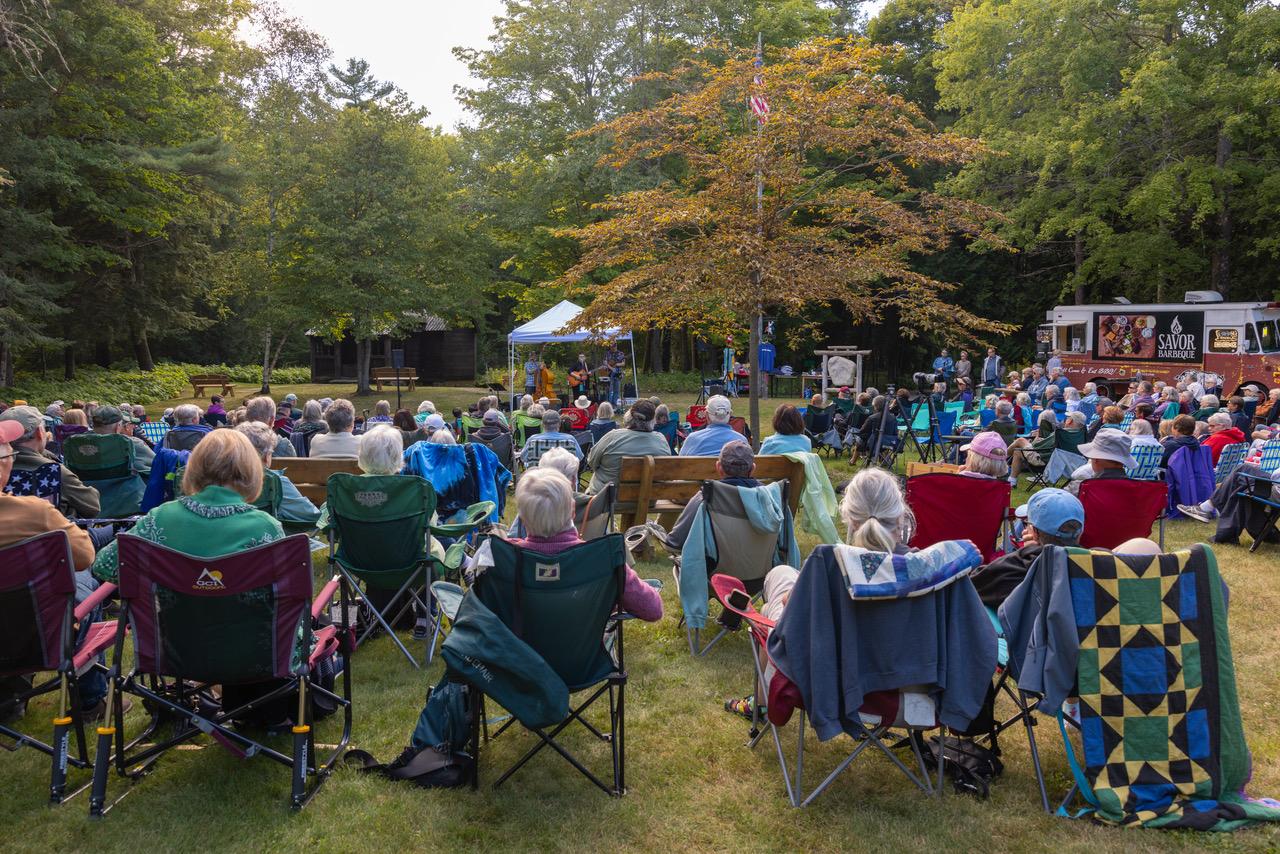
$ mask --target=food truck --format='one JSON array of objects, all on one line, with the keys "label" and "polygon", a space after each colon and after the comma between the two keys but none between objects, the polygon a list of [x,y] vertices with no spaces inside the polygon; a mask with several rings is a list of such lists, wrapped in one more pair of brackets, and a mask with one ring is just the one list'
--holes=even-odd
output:
[{"label": "food truck", "polygon": [[1093,381],[1115,399],[1124,394],[1130,381],[1137,379],[1174,383],[1199,377],[1206,387],[1221,385],[1226,394],[1236,393],[1243,385],[1254,384],[1264,391],[1280,385],[1280,302],[1221,302],[1221,295],[1211,291],[1188,291],[1183,303],[1062,305],[1047,312],[1047,323],[1038,329],[1038,340],[1060,358],[1065,373],[1076,388]]}]

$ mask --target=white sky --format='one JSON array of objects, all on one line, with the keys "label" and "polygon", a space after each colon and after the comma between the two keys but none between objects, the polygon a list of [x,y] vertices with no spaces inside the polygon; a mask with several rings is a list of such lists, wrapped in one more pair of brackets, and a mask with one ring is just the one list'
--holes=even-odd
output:
[{"label": "white sky", "polygon": [[418,105],[426,107],[431,113],[427,121],[449,129],[464,119],[464,112],[453,96],[453,86],[470,82],[465,67],[451,55],[454,46],[486,48],[488,35],[493,31],[492,18],[504,9],[501,0],[323,0],[280,0],[281,5],[329,42],[335,64],[343,66],[348,57],[366,58],[375,77],[397,84]]},{"label": "white sky", "polygon": [[[327,40],[333,52],[333,61],[341,67],[350,56],[368,60],[375,77],[392,82],[407,92],[413,101],[431,112],[428,122],[450,129],[467,117],[454,97],[453,87],[471,82],[465,67],[452,56],[452,47],[484,48],[493,29],[493,18],[505,9],[502,0],[323,0],[280,0],[282,6]],[[886,0],[872,0],[863,9],[872,16]]]}]

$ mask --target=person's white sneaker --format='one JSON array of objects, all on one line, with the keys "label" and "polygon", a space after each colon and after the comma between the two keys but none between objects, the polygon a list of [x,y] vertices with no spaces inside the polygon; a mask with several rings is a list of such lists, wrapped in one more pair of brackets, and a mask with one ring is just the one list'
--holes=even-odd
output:
[{"label": "person's white sneaker", "polygon": [[1184,515],[1202,522],[1209,523],[1215,521],[1217,515],[1216,512],[1210,513],[1204,511],[1197,505],[1187,505],[1179,504],[1176,509]]}]

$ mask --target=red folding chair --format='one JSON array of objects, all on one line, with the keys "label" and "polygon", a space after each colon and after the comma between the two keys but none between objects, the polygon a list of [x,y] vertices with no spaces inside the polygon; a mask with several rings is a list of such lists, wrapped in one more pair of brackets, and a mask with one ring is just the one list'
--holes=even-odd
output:
[{"label": "red folding chair", "polygon": [[708,419],[706,413],[706,406],[701,404],[694,404],[690,406],[688,413],[688,425],[691,430],[698,430],[708,425]]},{"label": "red folding chair", "polygon": [[[89,815],[105,813],[108,771],[113,757],[118,775],[135,780],[147,773],[163,753],[205,733],[240,759],[260,755],[292,769],[291,808],[301,810],[328,777],[350,740],[352,722],[350,597],[348,585],[336,575],[313,601],[310,545],[306,535],[294,535],[267,545],[219,557],[193,557],[125,533],[118,538],[121,617],[107,697],[112,719],[100,727]],[[141,697],[157,722],[162,716],[185,722],[166,737],[141,746],[135,753],[123,741],[122,693]],[[278,701],[287,703],[292,713],[292,755],[248,736],[234,721]],[[345,713],[341,738],[324,760],[316,752],[310,695],[322,696]],[[261,684],[262,694],[236,707],[208,711],[195,699],[214,684],[242,686]],[[344,659],[341,697],[310,677],[318,665],[340,651]],[[312,628],[340,590],[341,624]],[[134,628],[133,667],[123,673],[125,623]],[[297,644],[309,652],[293,664]]]},{"label": "red folding chair", "polygon": [[586,429],[589,422],[589,417],[584,411],[574,407],[559,410],[564,427],[569,427],[569,432],[578,431]]},{"label": "red folding chair", "polygon": [[1165,481],[1144,481],[1128,479],[1090,479],[1081,482],[1078,496],[1084,508],[1085,522],[1080,544],[1084,548],[1111,549],[1130,539],[1149,537],[1155,523],[1159,521],[1159,542],[1162,549],[1169,487]]},{"label": "red folding chair", "polygon": [[906,497],[916,519],[916,528],[909,544],[917,549],[947,540],[970,540],[982,554],[984,562],[989,562],[1003,553],[1000,543],[1002,528],[1010,513],[1011,486],[1006,480],[979,478],[949,473],[929,473],[908,478],[906,482]]},{"label": "red folding chair", "polygon": [[[0,724],[0,737],[14,740],[13,746],[0,740],[0,746],[13,752],[26,745],[51,756],[50,801],[56,804],[65,800],[68,767],[84,770],[90,769],[81,703],[75,675],[89,668],[107,670],[95,659],[116,638],[117,622],[94,622],[77,645],[76,623],[84,619],[115,590],[115,585],[103,584],[79,606],[74,605],[76,586],[70,544],[65,531],[53,531],[24,540],[0,550],[0,633],[7,643],[0,647],[0,677],[32,676],[52,670],[57,675],[18,694],[12,701],[18,704],[54,691],[60,692],[49,744],[4,724]],[[75,731],[76,754],[70,752],[70,732]]]}]

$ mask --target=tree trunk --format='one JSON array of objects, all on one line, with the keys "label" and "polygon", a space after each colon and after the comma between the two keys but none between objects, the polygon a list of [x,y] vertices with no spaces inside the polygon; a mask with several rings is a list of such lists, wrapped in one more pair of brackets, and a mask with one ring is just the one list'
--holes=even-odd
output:
[{"label": "tree trunk", "polygon": [[268,327],[263,333],[262,381],[259,393],[263,395],[270,395],[270,376],[272,368],[271,351],[272,333]]},{"label": "tree trunk", "polygon": [[273,373],[278,364],[279,357],[286,342],[288,337],[287,332],[281,334],[269,364],[268,372]]},{"label": "tree trunk", "polygon": [[1214,243],[1211,265],[1211,287],[1225,297],[1230,291],[1230,261],[1232,237],[1232,220],[1230,204],[1230,185],[1224,170],[1232,152],[1232,140],[1224,133],[1220,132],[1218,136],[1215,164],[1218,170],[1218,177],[1220,184],[1220,210],[1217,216],[1217,239]]},{"label": "tree trunk", "polygon": [[75,369],[76,367],[74,346],[69,344],[63,349],[64,373],[64,379],[69,381],[75,379]]},{"label": "tree trunk", "polygon": [[647,362],[648,370],[652,373],[663,373],[663,334],[661,330],[656,328],[650,331],[649,342],[649,350]]},{"label": "tree trunk", "polygon": [[357,395],[370,395],[372,391],[369,379],[371,357],[373,345],[373,341],[369,339],[364,339],[357,342]]},{"label": "tree trunk", "polygon": [[110,341],[105,339],[95,342],[94,349],[94,360],[97,365],[104,368],[109,368],[111,364],[111,348]]},{"label": "tree trunk", "polygon": [[4,342],[0,342],[0,387],[11,387],[13,383],[12,356],[12,351],[10,346]]},{"label": "tree trunk", "polygon": [[134,354],[140,370],[147,372],[153,371],[155,367],[150,350],[147,335],[145,328],[140,327],[135,324],[131,324],[131,336]]},{"label": "tree trunk", "polygon": [[1084,261],[1084,251],[1083,234],[1078,230],[1074,237],[1073,249],[1074,259],[1075,293],[1074,298],[1077,305],[1085,304],[1086,300],[1085,284],[1082,273],[1082,269]]},{"label": "tree trunk", "polygon": [[[760,425],[760,378],[759,351],[761,339],[762,311],[758,303],[751,319],[749,342],[749,422],[752,435],[752,449],[758,452],[761,440]],[[753,271],[751,275],[754,290],[758,293],[760,285],[760,271]]]}]

